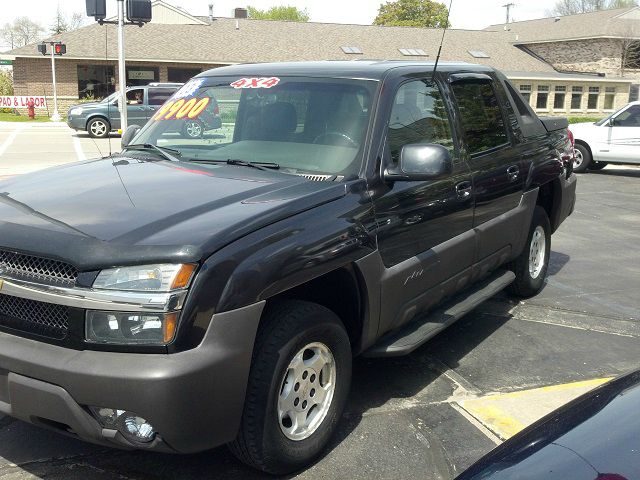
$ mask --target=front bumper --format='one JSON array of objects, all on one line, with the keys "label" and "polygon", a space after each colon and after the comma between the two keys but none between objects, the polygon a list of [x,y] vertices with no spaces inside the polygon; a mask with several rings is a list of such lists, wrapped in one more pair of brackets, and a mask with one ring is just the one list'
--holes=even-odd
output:
[{"label": "front bumper", "polygon": [[[146,448],[162,451],[185,453],[199,452],[235,439],[241,418],[254,341],[264,301],[232,311],[215,314],[201,344],[192,350],[173,354],[138,354],[72,350],[0,332],[0,412],[37,425],[48,427],[93,443],[124,448]],[[130,443],[115,430],[103,429],[88,411],[87,406],[115,408],[133,412],[147,419],[159,434],[155,441],[144,447]]]},{"label": "front bumper", "polygon": [[81,116],[76,116],[68,115],[67,118],[67,125],[71,128],[77,130],[84,130],[86,127],[87,119]]}]

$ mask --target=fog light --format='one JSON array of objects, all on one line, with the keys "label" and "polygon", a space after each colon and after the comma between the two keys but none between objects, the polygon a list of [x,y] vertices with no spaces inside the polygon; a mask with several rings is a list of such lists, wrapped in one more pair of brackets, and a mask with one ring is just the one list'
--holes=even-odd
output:
[{"label": "fog light", "polygon": [[152,425],[145,419],[131,412],[116,409],[97,407],[89,407],[93,415],[104,428],[116,429],[129,441],[133,443],[150,443],[155,439],[156,433]]},{"label": "fog light", "polygon": [[148,443],[154,440],[156,433],[151,424],[145,419],[129,412],[126,412],[118,418],[117,427],[118,431],[129,441],[141,443]]}]

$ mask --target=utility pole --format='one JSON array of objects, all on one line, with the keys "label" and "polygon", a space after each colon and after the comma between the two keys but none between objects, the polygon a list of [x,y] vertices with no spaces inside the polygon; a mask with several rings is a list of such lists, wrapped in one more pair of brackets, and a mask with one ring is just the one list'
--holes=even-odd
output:
[{"label": "utility pole", "polygon": [[126,130],[128,125],[127,110],[126,85],[125,49],[124,40],[124,0],[117,0],[118,12],[118,51],[119,75],[120,99],[119,103],[120,107],[121,127],[122,133]]},{"label": "utility pole", "polygon": [[[56,48],[51,48],[51,55],[52,75],[53,89],[54,105],[54,109],[53,113],[51,117],[51,121],[57,122],[61,121],[61,117],[58,111],[57,94],[56,74],[55,63],[55,49]],[[52,47],[53,47],[54,43],[51,43]]]},{"label": "utility pole", "polygon": [[508,24],[511,23],[511,14],[510,16],[511,8],[516,6],[515,5],[514,3],[509,3],[504,5],[503,4],[503,8],[506,8],[506,22],[504,23]]}]

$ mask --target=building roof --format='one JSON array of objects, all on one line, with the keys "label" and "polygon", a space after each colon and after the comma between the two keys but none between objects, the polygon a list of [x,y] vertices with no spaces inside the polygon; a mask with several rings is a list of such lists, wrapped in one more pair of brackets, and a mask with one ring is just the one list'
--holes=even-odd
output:
[{"label": "building roof", "polygon": [[618,9],[604,10],[580,14],[546,18],[493,25],[486,28],[485,31],[506,32],[511,32],[514,43],[521,44],[573,40],[589,38],[640,38],[640,7],[631,7]]},{"label": "building roof", "polygon": [[[398,60],[435,60],[443,30],[435,29],[318,23],[306,23],[244,19],[218,18],[209,25],[174,25],[151,23],[142,27],[126,26],[126,56],[131,61],[175,62],[215,64],[230,64],[252,62],[373,59]],[[554,72],[551,66],[512,45],[513,34],[498,31],[449,30],[446,34],[441,60],[473,62],[497,68],[504,71]],[[92,24],[88,26],[52,37],[49,41],[63,41],[67,46],[66,58],[87,59],[104,59],[115,60],[117,56],[116,26]],[[39,57],[35,44],[8,51],[7,56],[22,57]],[[424,51],[426,55],[405,56],[398,49],[416,49]],[[357,47],[363,54],[346,54],[341,47]],[[486,58],[474,57],[469,51],[479,51],[486,53]]]}]

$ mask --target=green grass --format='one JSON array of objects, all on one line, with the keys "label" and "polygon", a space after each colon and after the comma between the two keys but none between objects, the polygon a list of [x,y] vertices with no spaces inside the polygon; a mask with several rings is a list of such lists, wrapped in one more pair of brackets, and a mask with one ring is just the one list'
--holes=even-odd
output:
[{"label": "green grass", "polygon": [[570,116],[566,118],[568,118],[569,124],[580,123],[587,122],[594,123],[606,117],[578,116]]},{"label": "green grass", "polygon": [[0,112],[0,121],[9,122],[33,122],[31,121],[40,122],[45,122],[50,121],[50,117],[43,115],[36,115],[35,120],[30,119],[27,115],[16,115],[12,113],[8,113]]}]

